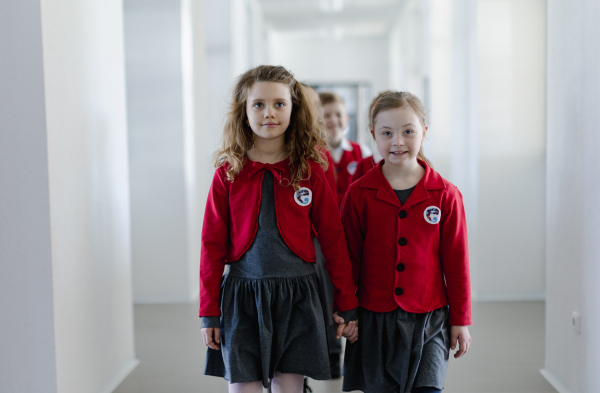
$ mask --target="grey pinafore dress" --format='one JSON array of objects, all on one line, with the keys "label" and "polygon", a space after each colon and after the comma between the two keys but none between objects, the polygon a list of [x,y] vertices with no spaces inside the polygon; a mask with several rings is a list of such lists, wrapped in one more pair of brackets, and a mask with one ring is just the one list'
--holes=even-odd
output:
[{"label": "grey pinafore dress", "polygon": [[[413,389],[421,387],[443,388],[449,358],[450,334],[448,322],[449,312],[448,305],[427,313],[411,313],[398,308],[390,312],[381,313],[359,308],[359,338],[354,344],[347,343],[345,352],[343,392],[358,390],[367,393],[410,393]],[[394,190],[402,205],[407,200],[414,187],[407,190]]]},{"label": "grey pinafore dress", "polygon": [[[262,381],[265,388],[276,372],[300,374],[318,380],[330,379],[329,359],[323,318],[314,264],[307,263],[291,251],[284,242],[278,230],[274,197],[274,178],[271,172],[265,171],[263,176],[260,212],[257,232],[251,247],[239,260],[228,265],[221,286],[221,316],[217,326],[221,328],[221,351],[208,349],[206,360],[205,374],[224,378],[232,383]],[[210,327],[210,317],[203,317],[203,327]]]}]

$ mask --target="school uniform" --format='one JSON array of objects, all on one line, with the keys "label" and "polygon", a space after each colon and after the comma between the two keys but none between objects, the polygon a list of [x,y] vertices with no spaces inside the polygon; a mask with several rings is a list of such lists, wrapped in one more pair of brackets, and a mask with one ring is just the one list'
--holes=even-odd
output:
[{"label": "school uniform", "polygon": [[352,177],[355,173],[358,164],[362,159],[371,155],[369,149],[342,136],[342,139],[338,147],[331,149],[331,154],[333,158],[335,166],[337,191],[338,204],[341,208],[341,203],[348,188],[351,182]]},{"label": "school uniform", "polygon": [[359,303],[359,341],[347,345],[344,369],[344,391],[359,390],[366,392],[390,391],[409,392],[414,388],[426,386],[442,389],[449,355],[449,327],[453,325],[462,326],[471,324],[471,302],[466,221],[461,195],[457,188],[438,174],[424,162],[419,160],[419,164],[425,168],[425,174],[403,202],[401,192],[395,192],[382,173],[383,160],[350,186],[342,206],[342,220],[347,239]]},{"label": "school uniform", "polygon": [[358,164],[355,172],[351,179],[351,183],[361,178],[367,172],[374,167],[380,162],[382,158],[380,154],[379,154],[376,149],[372,156],[367,157],[362,159]]},{"label": "school uniform", "polygon": [[328,167],[325,172],[325,176],[328,184],[330,188],[335,202],[338,204],[337,191],[336,181],[335,176],[335,165],[331,154],[328,149],[323,149],[322,151],[328,163]]},{"label": "school uniform", "polygon": [[352,311],[358,306],[342,227],[329,186],[320,165],[310,161],[311,177],[301,182],[299,192],[286,185],[289,180],[288,160],[273,164],[263,164],[248,160],[233,182],[228,181],[224,165],[216,171],[208,198],[202,235],[200,277],[200,311],[203,327],[221,327],[221,351],[208,349],[205,374],[223,377],[232,383],[262,380],[265,388],[276,371],[301,374],[317,379],[330,379],[326,340],[314,263],[316,259],[313,243],[313,227],[318,236],[332,281],[336,286],[334,297],[336,310],[348,312],[348,320],[353,320]]}]

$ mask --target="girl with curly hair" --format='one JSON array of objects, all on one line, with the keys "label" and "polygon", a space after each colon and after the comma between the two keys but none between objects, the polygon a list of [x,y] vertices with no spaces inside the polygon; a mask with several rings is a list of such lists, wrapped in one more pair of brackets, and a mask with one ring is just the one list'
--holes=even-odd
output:
[{"label": "girl with curly hair", "polygon": [[262,388],[270,386],[273,392],[303,392],[304,376],[319,380],[330,379],[328,351],[314,264],[316,260],[312,234],[317,234],[335,290],[334,301],[339,317],[338,335],[355,336],[357,302],[345,238],[336,204],[324,173],[327,166],[323,128],[319,121],[317,109],[309,100],[302,85],[282,66],[260,66],[241,75],[235,85],[231,106],[224,129],[222,147],[214,154],[216,170],[208,197],[202,233],[200,277],[200,312],[203,339],[208,347],[205,374],[223,377],[229,382],[229,392],[262,392]]}]

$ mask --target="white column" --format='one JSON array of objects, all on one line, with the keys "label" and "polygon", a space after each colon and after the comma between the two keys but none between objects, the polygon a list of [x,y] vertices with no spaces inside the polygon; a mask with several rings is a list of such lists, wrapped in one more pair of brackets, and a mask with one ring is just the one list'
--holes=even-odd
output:
[{"label": "white column", "polygon": [[[547,92],[547,105],[546,270],[546,353],[544,375],[560,392],[596,392],[600,383],[600,337],[598,333],[600,323],[600,262],[600,229],[598,225],[600,218],[600,176],[598,158],[600,147],[600,133],[598,129],[598,103],[600,99],[600,58],[597,51],[600,46],[600,27],[597,22],[600,11],[600,2],[588,0],[573,3],[552,0],[548,2]],[[574,311],[580,316],[579,333],[571,323]]]},{"label": "white column", "polygon": [[57,393],[53,300],[48,165],[40,1],[27,0],[0,2],[0,113],[0,340],[0,391],[18,393]]},{"label": "white column", "polygon": [[477,14],[477,45],[478,81],[477,102],[478,186],[477,289],[479,300],[544,300],[545,154],[545,69],[546,17],[545,0],[479,0]]},{"label": "white column", "polygon": [[193,116],[184,104],[194,97],[185,89],[192,87],[184,84],[184,71],[190,74],[190,67],[184,61],[191,63],[189,26],[184,31],[183,20],[189,21],[183,11],[182,2],[166,0],[128,0],[124,1],[130,165],[132,224],[132,246],[134,302],[139,303],[183,303],[192,301],[196,294],[192,274],[192,267],[200,254],[192,256],[188,221],[190,217],[190,190],[194,181],[193,161],[195,154],[193,135]]},{"label": "white column", "polygon": [[54,306],[58,392],[63,393],[91,393],[112,391],[137,363],[134,352],[131,265],[130,217],[122,5],[120,0],[85,1],[67,0],[57,2],[42,0],[45,88],[47,123]]},{"label": "white column", "polygon": [[0,5],[0,47],[3,60],[0,64],[0,183],[0,256],[2,272],[0,276],[0,335],[2,350],[0,354],[0,390],[10,392],[64,392],[91,393],[112,391],[136,364],[133,347],[133,322],[131,297],[129,203],[121,1],[115,0],[83,3],[74,0],[58,3],[21,1]]},{"label": "white column", "polygon": [[452,110],[451,125],[450,155],[448,179],[459,188],[463,196],[468,226],[472,284],[475,297],[477,292],[478,249],[477,245],[478,223],[478,200],[479,196],[478,173],[478,158],[477,89],[477,37],[476,0],[452,0],[452,97],[451,106]]}]

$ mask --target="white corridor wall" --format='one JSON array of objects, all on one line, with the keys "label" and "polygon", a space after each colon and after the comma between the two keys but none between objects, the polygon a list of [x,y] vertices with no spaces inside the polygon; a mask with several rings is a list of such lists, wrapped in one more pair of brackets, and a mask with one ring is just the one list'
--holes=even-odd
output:
[{"label": "white corridor wall", "polygon": [[430,0],[431,20],[431,60],[430,127],[426,150],[437,170],[460,188],[465,198],[469,229],[473,296],[475,300],[543,300],[545,293],[545,124],[545,88],[546,2],[542,0],[452,0]]},{"label": "white corridor wall", "polygon": [[112,391],[137,363],[134,352],[131,283],[128,166],[122,19],[122,3],[118,0],[81,2],[77,0],[56,2],[27,0],[0,3],[0,181],[0,256],[2,271],[0,275],[0,341],[0,391],[15,393],[107,393]]},{"label": "white corridor wall", "polygon": [[42,16],[49,169],[51,231],[57,376],[58,393],[87,393],[108,392],[135,366],[131,274],[130,218],[122,7],[121,0],[94,1],[64,0],[60,2],[42,1]]},{"label": "white corridor wall", "polygon": [[16,393],[57,393],[54,323],[48,165],[42,43],[41,6],[39,1],[21,0],[17,2],[0,2],[0,320],[0,391]]},{"label": "white corridor wall", "polygon": [[132,255],[134,302],[139,303],[184,303],[192,301],[197,294],[194,268],[200,251],[190,246],[188,221],[190,214],[189,188],[194,185],[187,179],[193,179],[186,155],[195,156],[193,143],[187,136],[186,131],[184,94],[186,83],[184,77],[183,50],[189,50],[190,42],[184,40],[182,23],[184,2],[165,0],[125,0],[124,4],[129,138],[132,226]]},{"label": "white corridor wall", "polygon": [[[548,138],[547,142],[546,271],[546,355],[543,373],[560,393],[595,393],[600,385],[600,337],[598,333],[600,324],[600,228],[597,224],[600,220],[600,175],[598,159],[600,137],[598,104],[600,100],[600,31],[600,3],[594,0],[571,2],[549,0],[548,5],[548,95],[547,110]],[[572,320],[573,311],[580,315],[580,334],[573,328]]]},{"label": "white corridor wall", "polygon": [[338,39],[330,38],[299,38],[274,34],[269,51],[271,64],[282,65],[294,73],[296,78],[301,81],[318,82],[357,82],[366,81],[371,83],[373,96],[389,88],[389,76],[388,45],[387,37],[362,38],[352,37]]}]

